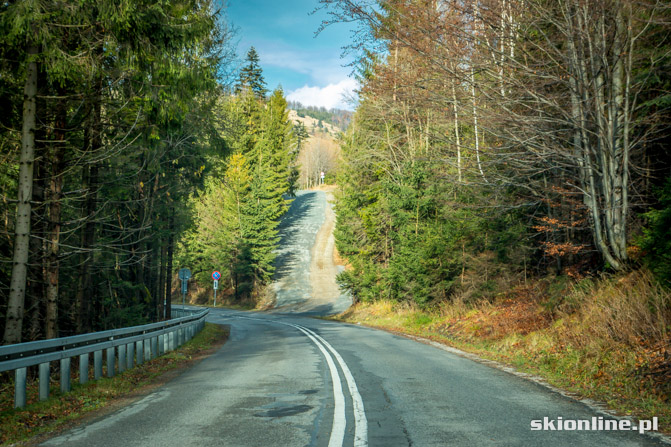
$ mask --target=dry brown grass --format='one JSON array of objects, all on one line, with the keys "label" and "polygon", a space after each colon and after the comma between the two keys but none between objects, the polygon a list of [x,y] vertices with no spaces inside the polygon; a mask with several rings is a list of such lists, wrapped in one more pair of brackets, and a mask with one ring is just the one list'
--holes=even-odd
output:
[{"label": "dry brown grass", "polygon": [[[645,419],[655,416],[659,417],[661,431],[671,433],[671,293],[657,285],[650,273],[642,270],[622,276],[573,282],[564,278],[549,278],[511,287],[504,293],[477,294],[482,288],[474,283],[451,301],[442,303],[429,312],[412,305],[387,302],[361,303],[341,317],[346,320],[431,338],[544,377],[549,383],[581,396],[604,402],[617,412]],[[508,284],[516,283],[508,278],[498,280]]]},{"label": "dry brown grass", "polygon": [[[653,345],[668,338],[671,328],[671,293],[655,282],[651,274],[646,271],[636,271],[616,280],[608,279],[599,281],[593,290],[574,288],[568,301],[580,303],[576,311],[575,323],[567,334],[571,342],[579,346],[591,345],[596,339],[602,344],[618,344],[623,343],[633,348],[648,344]],[[564,318],[570,317],[570,313],[562,312]]]}]

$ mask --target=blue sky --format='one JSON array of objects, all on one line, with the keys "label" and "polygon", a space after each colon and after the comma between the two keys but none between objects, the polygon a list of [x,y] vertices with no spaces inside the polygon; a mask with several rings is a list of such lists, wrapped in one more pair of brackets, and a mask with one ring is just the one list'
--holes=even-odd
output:
[{"label": "blue sky", "polygon": [[268,88],[272,90],[281,84],[288,99],[295,100],[307,105],[353,109],[353,105],[343,99],[343,94],[351,96],[352,90],[356,88],[356,82],[349,76],[351,67],[343,67],[349,60],[341,59],[342,47],[348,44],[350,37],[349,27],[344,24],[334,24],[315,37],[315,32],[327,14],[322,10],[312,15],[308,14],[318,6],[318,0],[228,0],[227,15],[230,23],[238,29],[237,38],[239,42],[237,46],[238,57],[242,60],[251,46],[255,47],[260,57],[260,62]]}]

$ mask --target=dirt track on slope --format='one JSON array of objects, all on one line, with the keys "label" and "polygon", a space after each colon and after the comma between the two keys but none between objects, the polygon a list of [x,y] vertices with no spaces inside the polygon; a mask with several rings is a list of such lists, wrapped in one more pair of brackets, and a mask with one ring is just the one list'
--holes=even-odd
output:
[{"label": "dirt track on slope", "polygon": [[[327,304],[336,300],[342,294],[336,282],[336,276],[339,272],[338,268],[334,261],[335,245],[335,240],[333,232],[335,227],[335,215],[330,204],[327,204],[325,212],[325,220],[316,236],[315,242],[311,251],[310,282],[312,289],[311,299],[314,304]],[[333,196],[331,192],[326,192],[326,198],[328,202],[332,202]]]},{"label": "dirt track on slope", "polygon": [[330,203],[333,199],[332,188],[322,188],[318,190],[300,191],[280,226],[280,243],[276,273],[273,284],[276,300],[276,311],[317,315],[328,315],[342,312],[351,305],[351,298],[346,294],[342,293],[336,282],[336,275],[343,269],[335,261],[335,243],[333,232],[335,225],[335,214]]}]

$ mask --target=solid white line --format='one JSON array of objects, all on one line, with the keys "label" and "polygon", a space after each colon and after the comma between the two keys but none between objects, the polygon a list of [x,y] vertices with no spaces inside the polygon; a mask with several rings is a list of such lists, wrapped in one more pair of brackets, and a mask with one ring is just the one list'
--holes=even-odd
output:
[{"label": "solid white line", "polygon": [[[334,410],[332,427],[328,447],[342,447],[344,440],[346,426],[345,405],[344,395],[338,370],[331,356],[324,346],[309,332],[309,329],[296,325],[279,321],[241,316],[236,316],[233,318],[245,319],[280,324],[292,327],[304,333],[319,349],[325,357],[330,373],[332,380],[334,400]],[[319,337],[316,333],[315,336]]]},{"label": "solid white line", "polygon": [[367,447],[367,421],[364,409],[363,401],[355,382],[353,375],[340,355],[327,341],[320,336],[309,329],[304,328],[318,339],[331,351],[340,365],[348,385],[349,390],[352,397],[353,405],[353,410],[355,421],[355,430],[354,447]]},{"label": "solid white line", "polygon": [[345,408],[345,401],[340,378],[336,367],[331,356],[326,350],[322,344],[306,330],[299,326],[291,325],[302,332],[311,339],[324,355],[328,365],[332,379],[334,399],[335,403],[334,408],[333,423],[329,443],[329,447],[342,447],[344,439],[346,425]]}]

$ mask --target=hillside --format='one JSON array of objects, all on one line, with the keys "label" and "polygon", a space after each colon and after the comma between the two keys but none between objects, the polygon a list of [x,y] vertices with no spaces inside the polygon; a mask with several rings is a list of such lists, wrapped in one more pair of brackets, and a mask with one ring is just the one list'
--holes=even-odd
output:
[{"label": "hillside", "polygon": [[323,120],[318,119],[311,116],[300,116],[297,111],[290,109],[289,112],[289,121],[302,123],[306,128],[309,134],[313,136],[326,133],[334,137],[339,133],[343,131],[341,128]]},{"label": "hillside", "polygon": [[288,106],[290,109],[295,111],[299,117],[310,117],[322,122],[331,124],[339,128],[343,131],[347,130],[353,116],[353,112],[347,110],[337,109],[326,109],[325,107],[305,106],[299,102],[293,101],[289,101]]},{"label": "hillside", "polygon": [[299,184],[301,189],[308,189],[318,184],[321,172],[325,172],[325,183],[332,183],[338,167],[338,161],[340,153],[340,146],[336,139],[338,134],[342,132],[340,128],[309,116],[300,117],[295,110],[289,110],[289,120],[295,123],[300,123],[304,125],[309,135],[308,139],[302,142],[298,160],[300,168]]}]

